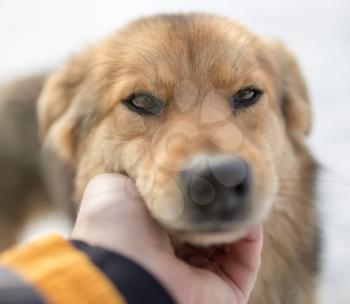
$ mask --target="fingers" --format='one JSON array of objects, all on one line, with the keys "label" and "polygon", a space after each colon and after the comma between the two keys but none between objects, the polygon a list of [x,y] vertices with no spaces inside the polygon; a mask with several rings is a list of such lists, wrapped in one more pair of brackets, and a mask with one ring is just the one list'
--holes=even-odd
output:
[{"label": "fingers", "polygon": [[260,256],[262,248],[263,242],[263,230],[261,224],[252,228],[245,237],[244,239],[239,242],[232,244],[229,252],[233,258],[243,266],[248,269],[255,269],[259,266],[260,262]]},{"label": "fingers", "polygon": [[248,299],[254,285],[256,278],[256,276],[260,266],[260,258],[263,241],[263,231],[260,225],[253,228],[244,239],[231,245],[230,248],[225,248],[225,253],[218,254],[214,259],[221,267],[228,277],[230,278],[243,294],[245,299]]}]

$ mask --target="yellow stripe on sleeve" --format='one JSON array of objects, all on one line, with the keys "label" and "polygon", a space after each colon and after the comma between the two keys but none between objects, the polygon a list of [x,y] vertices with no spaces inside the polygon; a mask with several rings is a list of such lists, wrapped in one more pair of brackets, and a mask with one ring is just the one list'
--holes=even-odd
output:
[{"label": "yellow stripe on sleeve", "polygon": [[16,247],[4,252],[0,257],[1,264],[19,275],[36,289],[38,293],[42,296],[44,300],[50,303],[62,303],[66,304],[75,303],[85,303],[124,304],[125,300],[112,283],[103,274],[100,270],[91,263],[87,256],[75,249],[73,245],[56,235],[52,235],[30,243],[22,247]]}]

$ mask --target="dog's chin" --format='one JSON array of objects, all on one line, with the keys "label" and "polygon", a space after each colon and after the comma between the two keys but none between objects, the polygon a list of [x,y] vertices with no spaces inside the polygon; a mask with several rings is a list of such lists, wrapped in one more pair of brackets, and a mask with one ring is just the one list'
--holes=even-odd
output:
[{"label": "dog's chin", "polygon": [[232,243],[240,240],[246,236],[253,224],[249,223],[245,224],[241,224],[234,227],[222,227],[218,226],[198,229],[195,228],[191,229],[184,229],[182,230],[178,229],[169,231],[171,239],[178,243],[185,243],[193,245],[207,247],[207,246],[227,244],[228,243]]}]

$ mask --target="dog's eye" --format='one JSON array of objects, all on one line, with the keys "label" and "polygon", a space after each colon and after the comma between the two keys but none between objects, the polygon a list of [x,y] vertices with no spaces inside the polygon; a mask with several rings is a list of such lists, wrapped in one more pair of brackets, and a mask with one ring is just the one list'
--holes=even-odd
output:
[{"label": "dog's eye", "polygon": [[130,110],[140,115],[151,115],[160,116],[164,111],[165,106],[164,102],[149,94],[145,93],[135,93],[133,94],[123,101],[123,104]]},{"label": "dog's eye", "polygon": [[263,92],[260,90],[254,87],[249,87],[241,89],[232,97],[233,108],[239,108],[248,107],[256,103],[261,96]]}]

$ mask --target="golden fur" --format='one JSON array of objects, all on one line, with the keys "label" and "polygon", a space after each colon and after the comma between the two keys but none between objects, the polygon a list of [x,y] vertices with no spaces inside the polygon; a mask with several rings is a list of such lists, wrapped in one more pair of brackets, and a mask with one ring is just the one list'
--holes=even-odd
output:
[{"label": "golden fur", "polygon": [[53,153],[42,153],[38,135],[38,124],[36,112],[37,101],[47,75],[39,75],[21,79],[0,87],[0,166],[1,170],[0,177],[0,251],[15,243],[23,227],[29,221],[48,212],[59,211],[72,214],[70,187],[67,181],[71,180],[69,168],[56,159]]},{"label": "golden fur", "polygon": [[[122,172],[133,178],[151,213],[169,232],[174,239],[204,245],[236,240],[254,223],[264,222],[265,236],[261,270],[250,304],[315,303],[319,245],[317,214],[314,204],[314,182],[317,166],[302,141],[311,129],[311,111],[305,84],[293,55],[279,43],[262,39],[238,24],[222,17],[191,14],[187,15],[162,15],[138,20],[74,57],[47,80],[38,105],[40,130],[46,146],[55,151],[76,169],[74,199],[79,202],[86,183],[99,172]],[[181,195],[175,182],[178,172],[191,157],[208,154],[236,155],[249,162],[255,178],[252,208],[245,222],[235,225],[230,232],[199,234],[191,228],[191,224],[176,219],[183,210]],[[166,110],[161,117],[146,118],[129,111],[121,102],[135,91],[146,91],[166,102]],[[228,102],[229,97],[240,88],[252,85],[261,88],[264,93],[260,102],[250,108],[232,112]]]}]

